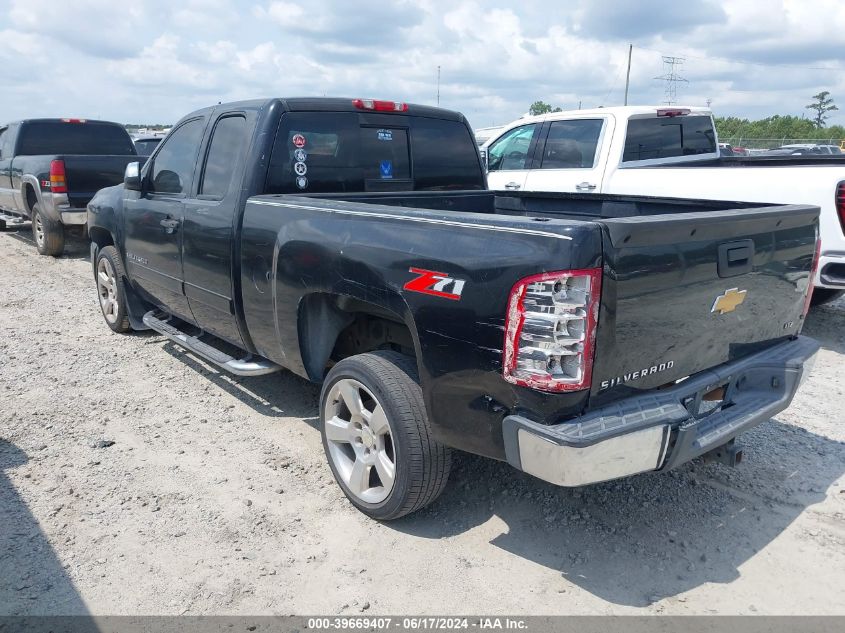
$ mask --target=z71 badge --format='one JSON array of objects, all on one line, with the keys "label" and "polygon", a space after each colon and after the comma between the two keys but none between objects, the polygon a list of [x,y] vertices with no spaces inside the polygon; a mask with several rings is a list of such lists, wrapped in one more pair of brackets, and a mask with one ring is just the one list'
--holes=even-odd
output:
[{"label": "z71 badge", "polygon": [[444,273],[411,267],[408,271],[419,276],[407,282],[403,287],[406,290],[412,291],[457,301],[461,299],[461,295],[465,284],[465,280],[455,279]]}]

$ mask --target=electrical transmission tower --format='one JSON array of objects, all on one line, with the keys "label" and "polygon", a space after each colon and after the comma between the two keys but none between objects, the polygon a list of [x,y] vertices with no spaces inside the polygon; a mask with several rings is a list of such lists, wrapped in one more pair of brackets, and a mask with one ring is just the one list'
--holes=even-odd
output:
[{"label": "electrical transmission tower", "polygon": [[670,106],[676,102],[677,84],[680,82],[688,83],[688,80],[681,76],[676,72],[676,68],[682,66],[686,59],[679,57],[667,56],[663,56],[664,74],[654,79],[659,80],[666,81],[665,96],[665,103]]}]

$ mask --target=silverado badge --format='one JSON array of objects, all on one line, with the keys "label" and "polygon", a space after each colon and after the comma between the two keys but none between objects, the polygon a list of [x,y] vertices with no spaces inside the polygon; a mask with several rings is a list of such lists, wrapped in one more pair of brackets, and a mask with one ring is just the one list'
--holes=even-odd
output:
[{"label": "silverado badge", "polygon": [[738,306],[742,304],[746,298],[747,290],[738,290],[738,288],[734,288],[725,291],[724,293],[716,298],[711,309],[711,313],[717,312],[721,315],[735,310]]}]

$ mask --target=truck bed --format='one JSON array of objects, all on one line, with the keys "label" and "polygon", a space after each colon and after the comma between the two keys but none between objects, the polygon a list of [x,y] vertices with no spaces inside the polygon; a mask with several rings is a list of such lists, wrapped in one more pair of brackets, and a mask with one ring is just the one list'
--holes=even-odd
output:
[{"label": "truck bed", "polygon": [[324,200],[338,200],[369,205],[384,205],[452,212],[456,211],[511,216],[529,216],[539,218],[551,218],[581,220],[604,219],[689,213],[697,213],[775,207],[780,205],[761,203],[644,196],[535,192],[510,193],[489,191],[465,191],[461,192],[417,192],[341,194],[320,194],[297,196],[304,198],[318,198]]},{"label": "truck bed", "polygon": [[[817,238],[819,208],[806,205],[784,205],[612,195],[577,194],[465,192],[328,195],[285,199],[324,208],[333,204],[342,209],[387,216],[391,208],[402,207],[415,216],[436,210],[438,221],[464,223],[486,216],[486,222],[498,227],[513,226],[516,230],[572,236],[574,249],[588,250],[590,244],[577,236],[589,229],[600,233],[600,252],[590,254],[604,270],[591,403],[604,402],[664,385],[768,347],[799,334]],[[564,262],[546,261],[544,270],[561,270],[591,258],[581,253]],[[741,296],[743,305],[722,313],[716,309],[721,297]],[[448,236],[436,233],[445,260],[453,259]],[[485,275],[497,259],[497,242],[491,238]],[[457,270],[460,275],[472,278],[479,271]],[[652,372],[650,368],[671,362],[671,367]]]}]

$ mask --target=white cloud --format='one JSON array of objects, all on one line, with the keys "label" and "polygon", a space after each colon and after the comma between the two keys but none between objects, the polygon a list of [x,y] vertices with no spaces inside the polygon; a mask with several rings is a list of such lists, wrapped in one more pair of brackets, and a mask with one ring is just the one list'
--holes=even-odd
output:
[{"label": "white cloud", "polygon": [[296,28],[302,21],[304,14],[304,10],[299,6],[293,3],[283,2],[272,2],[263,13],[265,15],[281,26],[287,28]]},{"label": "white cloud", "polygon": [[[565,5],[537,0],[427,0],[384,2],[233,0],[138,0],[121,5],[109,0],[0,0],[0,81],[4,87],[0,121],[27,116],[75,115],[127,121],[174,121],[188,111],[220,101],[276,95],[372,96],[434,104],[437,92],[437,67],[441,69],[441,105],[463,111],[476,126],[505,122],[524,113],[530,103],[539,98],[567,108],[621,103],[628,42],[635,43],[631,80],[631,103],[662,102],[663,86],[653,78],[662,74],[661,53],[687,57],[681,72],[691,81],[679,87],[679,99],[696,104],[710,98],[719,113],[755,117],[777,113],[800,114],[812,94],[826,88],[845,104],[845,5],[839,0],[755,0],[693,0],[668,7],[663,1],[575,0]],[[46,71],[52,84],[49,91],[42,90]]]}]

